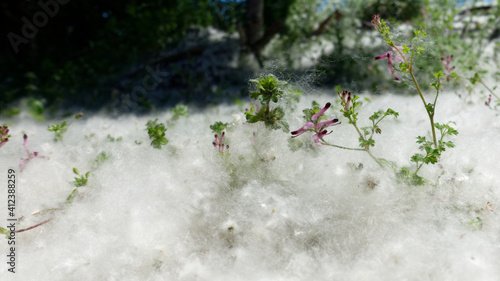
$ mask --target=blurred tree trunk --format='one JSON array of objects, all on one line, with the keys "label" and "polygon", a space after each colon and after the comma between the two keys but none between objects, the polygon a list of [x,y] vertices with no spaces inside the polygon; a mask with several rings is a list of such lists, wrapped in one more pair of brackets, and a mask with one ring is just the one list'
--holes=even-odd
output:
[{"label": "blurred tree trunk", "polygon": [[247,20],[246,37],[248,45],[254,45],[261,37],[263,32],[264,24],[264,9],[263,11],[264,5],[264,0],[247,0],[247,9],[246,14]]},{"label": "blurred tree trunk", "polygon": [[251,49],[255,56],[261,67],[263,66],[263,61],[261,53],[261,48],[256,47],[256,44],[261,38],[264,28],[264,0],[247,0],[246,21],[245,40],[245,44]]}]

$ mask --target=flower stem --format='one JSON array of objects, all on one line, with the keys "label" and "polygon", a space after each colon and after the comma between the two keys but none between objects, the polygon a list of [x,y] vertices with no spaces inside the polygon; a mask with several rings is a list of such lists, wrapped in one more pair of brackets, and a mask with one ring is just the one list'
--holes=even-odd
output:
[{"label": "flower stem", "polygon": [[493,96],[500,100],[500,99],[487,85],[480,79],[477,81],[482,84]]},{"label": "flower stem", "polygon": [[349,150],[360,151],[367,151],[366,149],[360,148],[351,148],[337,145],[329,143],[322,139],[322,144],[325,145],[332,146],[338,148]]},{"label": "flower stem", "polygon": [[379,166],[384,167],[383,165],[378,158],[375,157],[369,150],[362,148],[351,148],[337,145],[333,144],[327,142],[322,139],[322,144],[325,145],[332,146],[337,148],[349,150],[356,151],[364,151],[368,153],[372,159],[374,159]]},{"label": "flower stem", "polygon": [[434,118],[435,103],[434,106],[433,112],[430,112],[427,108],[427,102],[426,102],[418,83],[414,75],[412,70],[413,54],[412,55],[412,60],[410,64],[409,65],[406,59],[400,50],[392,43],[391,46],[392,47],[396,50],[397,50],[400,55],[403,59],[411,76],[413,81],[424,105],[428,114],[431,125],[432,132],[434,145],[437,149],[438,145],[435,130],[433,116]]},{"label": "flower stem", "polygon": [[30,227],[24,229],[18,230],[16,230],[16,233],[24,232],[25,231],[35,228],[44,224],[54,219],[52,218],[49,219],[44,221],[40,223]]}]

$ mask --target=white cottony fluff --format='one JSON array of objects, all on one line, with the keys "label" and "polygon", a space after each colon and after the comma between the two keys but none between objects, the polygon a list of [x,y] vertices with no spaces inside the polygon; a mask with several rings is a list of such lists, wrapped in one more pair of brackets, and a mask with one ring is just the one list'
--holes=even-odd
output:
[{"label": "white cottony fluff", "polygon": [[[392,170],[381,168],[364,152],[314,146],[311,135],[306,133],[296,138],[306,145],[293,152],[289,145],[290,134],[279,131],[267,131],[261,124],[245,124],[241,108],[232,104],[203,109],[189,107],[189,118],[181,118],[165,133],[170,142],[161,151],[151,147],[145,127],[146,121],[157,118],[163,124],[172,117],[170,112],[147,116],[125,115],[115,119],[101,114],[89,115],[72,123],[61,142],[53,142],[53,133],[46,130],[48,124],[61,120],[41,123],[23,115],[7,121],[13,138],[0,149],[0,181],[4,187],[0,197],[0,227],[7,225],[7,168],[12,167],[17,171],[16,204],[17,229],[25,228],[51,218],[50,222],[16,235],[16,274],[9,274],[6,254],[10,247],[4,238],[0,239],[0,280],[440,280],[498,280],[500,273],[500,200],[499,159],[500,119],[497,112],[486,107],[480,98],[469,104],[452,93],[444,93],[438,100],[435,120],[440,123],[455,122],[459,135],[450,139],[457,147],[445,151],[439,163],[422,167],[421,174],[429,181],[425,187],[408,186],[398,181]],[[419,135],[429,136],[429,122],[419,97],[370,96],[371,102],[364,102],[359,118],[360,126],[369,126],[368,116],[374,111],[390,107],[401,114],[398,119],[388,117],[380,123],[382,134],[375,137],[374,155],[414,168],[408,159],[419,150],[414,138]],[[342,124],[331,128],[333,132],[325,138],[328,142],[357,148],[356,130],[340,115],[336,94],[303,97],[296,110],[286,115],[292,131],[304,124],[301,109],[310,106],[313,99],[323,105],[330,100],[334,106],[325,113],[330,117],[338,116]],[[216,121],[234,123],[226,133],[230,157],[222,157],[212,144],[214,138],[209,126]],[[63,203],[73,189],[73,166],[83,174],[90,170],[88,185],[79,188],[79,193],[71,205]],[[24,158],[23,133],[27,133],[30,151],[38,151],[43,158],[33,158],[20,172],[19,159]],[[99,164],[93,160],[103,151],[110,157]],[[50,208],[62,209],[35,214],[31,213]],[[107,135],[123,140],[111,142]]]}]

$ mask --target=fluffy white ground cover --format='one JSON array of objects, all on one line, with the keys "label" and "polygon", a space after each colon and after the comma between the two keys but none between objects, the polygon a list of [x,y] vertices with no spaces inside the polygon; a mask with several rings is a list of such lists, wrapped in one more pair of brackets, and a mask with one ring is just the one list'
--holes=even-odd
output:
[{"label": "fluffy white ground cover", "polygon": [[[17,235],[17,274],[8,274],[5,254],[0,259],[1,280],[170,280],[497,280],[500,275],[500,199],[499,158],[500,118],[497,112],[486,107],[482,99],[473,97],[470,104],[451,93],[445,93],[438,100],[436,122],[455,121],[459,135],[453,138],[456,147],[445,152],[439,164],[422,168],[422,175],[430,181],[425,187],[408,186],[397,181],[392,171],[380,168],[366,153],[312,145],[294,152],[287,146],[290,135],[280,131],[268,131],[262,126],[245,124],[241,109],[233,105],[222,105],[204,110],[189,107],[189,117],[181,119],[167,131],[168,145],[161,150],[152,148],[144,127],[148,120],[158,118],[161,123],[171,118],[170,112],[140,117],[130,115],[113,118],[98,114],[75,121],[59,143],[53,142],[53,133],[46,130],[48,124],[59,120],[41,123],[23,114],[10,121],[12,140],[0,149],[0,174],[4,187],[8,167],[16,168],[18,177],[17,198],[18,230],[54,217],[49,223]],[[373,111],[389,107],[401,113],[398,119],[389,118],[381,123],[382,134],[376,136],[374,155],[392,160],[401,166],[410,165],[409,158],[419,149],[414,137],[428,134],[428,120],[419,97],[370,96],[372,102],[363,104],[359,125],[368,125],[367,118]],[[211,146],[214,139],[209,127],[214,121],[234,122],[227,133],[230,155],[227,161]],[[322,104],[339,98],[333,93],[303,97],[294,112],[288,115],[291,130],[298,129],[303,123],[301,110],[310,105],[313,99]],[[357,147],[357,138],[353,127],[340,117],[343,124],[332,128],[333,133],[325,138],[330,142],[351,147]],[[73,167],[90,172],[88,185],[79,188],[80,192],[71,205],[65,206],[65,200],[72,190]],[[22,133],[28,134],[30,151],[37,151],[46,158],[30,160],[22,172],[18,168],[20,158],[24,157]],[[0,201],[0,225],[5,226],[7,197],[4,191]],[[340,116],[338,103],[326,112],[329,117]],[[110,158],[99,165],[94,160],[103,150]],[[64,209],[32,215],[35,211],[56,207]],[[7,253],[7,241],[1,238],[0,253]],[[303,134],[298,139],[312,144],[311,134]],[[112,142],[107,139],[107,135],[124,140]],[[364,166],[359,170],[353,169],[350,163]],[[229,173],[228,162],[232,163],[234,174]],[[489,201],[495,211],[485,208]]]}]

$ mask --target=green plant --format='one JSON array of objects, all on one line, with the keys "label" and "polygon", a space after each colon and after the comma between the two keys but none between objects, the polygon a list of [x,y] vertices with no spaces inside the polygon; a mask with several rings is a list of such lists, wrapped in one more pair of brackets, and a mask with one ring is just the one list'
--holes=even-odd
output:
[{"label": "green plant", "polygon": [[27,104],[28,110],[31,116],[40,121],[44,121],[45,119],[43,116],[44,110],[45,112],[44,106],[42,101],[34,98],[28,98],[26,102],[27,102]]},{"label": "green plant", "polygon": [[86,186],[90,172],[91,171],[88,172],[84,175],[80,175],[78,170],[75,166],[73,169],[73,173],[78,177],[73,178],[76,180],[70,183],[72,183],[75,187],[69,196],[67,197],[66,202],[67,204],[71,204],[74,200],[75,197],[78,193],[78,188],[84,186]]},{"label": "green plant", "polygon": [[74,120],[81,119],[79,118],[83,117],[83,113],[79,113],[69,122],[71,123],[67,123],[67,121],[64,121],[60,124],[52,124],[49,126],[48,126],[47,130],[50,131],[54,132],[54,140],[55,142],[60,141],[62,141],[64,133],[65,133]]},{"label": "green plant", "polygon": [[442,124],[436,123],[435,126],[439,131],[441,136],[438,142],[439,143],[437,148],[434,148],[432,142],[427,140],[426,137],[418,136],[417,139],[417,143],[420,144],[419,149],[426,154],[415,153],[411,158],[411,162],[415,163],[416,167],[415,171],[411,172],[407,167],[403,167],[398,174],[399,177],[411,184],[416,185],[421,185],[425,183],[425,181],[418,173],[423,164],[436,164],[438,161],[442,153],[448,148],[454,147],[454,143],[451,141],[444,142],[445,135],[446,136],[458,135],[458,131],[447,124]]},{"label": "green plant", "polygon": [[221,135],[223,131],[227,129],[229,125],[228,123],[224,123],[220,121],[218,121],[211,125],[210,124],[210,128],[214,134]]},{"label": "green plant", "polygon": [[[414,74],[413,68],[416,55],[420,55],[425,49],[418,45],[420,39],[426,37],[426,33],[422,30],[415,30],[411,50],[408,45],[396,46],[392,40],[392,36],[389,29],[384,20],[377,15],[374,15],[371,23],[382,36],[384,40],[393,50],[375,58],[376,60],[384,58],[388,59],[388,68],[392,75],[397,80],[402,80],[394,73],[393,62],[400,61],[399,68],[402,72],[410,74],[413,83],[423,103],[430,122],[432,135],[432,140],[428,141],[425,137],[417,136],[417,143],[420,144],[420,150],[425,151],[425,155],[418,153],[411,157],[411,161],[416,163],[416,168],[415,172],[411,172],[408,168],[404,167],[397,173],[400,177],[409,183],[419,185],[424,184],[424,179],[417,174],[423,164],[436,164],[444,150],[448,147],[454,147],[453,142],[444,142],[443,139],[446,135],[455,135],[459,133],[456,130],[448,125],[442,125],[434,122],[437,101],[440,93],[440,88],[442,87],[441,78],[445,76],[442,71],[433,74],[436,79],[430,86],[436,89],[436,94],[432,103],[427,102]],[[449,66],[452,56],[445,61],[442,59],[445,68],[448,72],[454,69],[454,67]],[[453,73],[447,73],[447,81],[451,76],[457,75]],[[441,134],[439,141],[436,133],[437,128]],[[405,54],[410,56],[405,58]]]},{"label": "green plant", "polygon": [[107,140],[111,142],[119,142],[123,140],[123,137],[118,137],[116,138],[112,137],[109,133],[107,136]]},{"label": "green plant", "polygon": [[12,236],[10,236],[10,231],[8,229],[1,227],[0,228],[0,233],[1,235],[5,235],[6,239],[8,239]]},{"label": "green plant", "polygon": [[54,137],[54,141],[62,141],[63,137],[63,134],[67,131],[68,125],[66,121],[64,121],[60,124],[52,124],[48,127],[48,131],[50,131],[54,132],[55,136]]},{"label": "green plant", "polygon": [[274,129],[281,129],[286,132],[290,131],[288,124],[284,119],[284,110],[279,106],[271,108],[270,103],[272,102],[277,103],[284,93],[280,86],[287,83],[279,80],[272,75],[268,75],[249,81],[256,84],[256,91],[250,93],[251,98],[259,100],[262,107],[251,104],[251,108],[245,112],[247,122],[250,123],[263,122],[268,127]]},{"label": "green plant", "polygon": [[167,145],[168,141],[165,137],[166,132],[167,130],[164,124],[161,123],[157,124],[157,119],[153,120],[155,121],[149,120],[146,125],[146,129],[148,132],[149,138],[152,139],[151,146],[157,149],[161,149],[163,145]]},{"label": "green plant", "polygon": [[303,111],[306,124],[296,131],[291,132],[293,138],[298,136],[307,131],[314,131],[313,139],[317,145],[325,145],[348,150],[363,151],[367,152],[381,167],[386,162],[382,159],[376,158],[370,151],[370,147],[375,145],[375,142],[373,138],[375,133],[381,134],[381,130],[379,124],[386,116],[391,115],[397,117],[398,113],[389,108],[385,111],[377,111],[369,118],[372,122],[371,126],[359,128],[357,123],[358,119],[358,112],[355,110],[362,104],[356,100],[360,98],[354,94],[354,96],[349,92],[344,90],[342,93],[338,92],[341,102],[342,109],[339,111],[348,119],[348,123],[353,125],[359,135],[359,146],[362,148],[357,148],[347,147],[331,143],[324,140],[325,136],[331,134],[325,129],[328,127],[341,124],[338,119],[328,120],[324,114],[332,105],[328,102],[323,109],[320,109],[319,105],[313,102],[313,107],[309,109],[304,109]]},{"label": "green plant", "polygon": [[78,178],[79,177],[75,177],[75,182],[74,180],[73,185],[75,185],[77,187],[85,186],[87,184],[88,178],[90,172],[88,172],[84,175],[80,175],[78,170],[75,166],[73,169],[73,173],[78,176],[81,176]]},{"label": "green plant", "polygon": [[[382,131],[378,124],[387,116],[391,115],[397,118],[400,114],[389,108],[385,111],[381,110],[373,113],[369,118],[373,125],[359,128],[357,124],[358,118],[358,112],[355,110],[362,104],[356,100],[360,99],[357,95],[353,95],[353,98],[351,98],[351,92],[345,91],[345,89],[342,93],[338,92],[338,94],[341,99],[341,103],[342,107],[341,111],[344,117],[348,118],[348,123],[353,125],[357,132],[359,136],[359,146],[363,148],[364,150],[369,151],[369,149],[375,145],[375,141],[373,138],[375,133],[380,134]],[[352,107],[350,104],[352,99]]]},{"label": "green plant", "polygon": [[187,107],[182,105],[177,105],[171,110],[172,114],[172,118],[166,122],[167,127],[171,127],[175,126],[175,123],[182,117],[187,117],[189,116]]},{"label": "green plant", "polygon": [[189,115],[187,109],[187,107],[182,105],[176,105],[172,110],[173,115],[172,120],[176,121],[177,120],[181,117],[188,117]]}]

